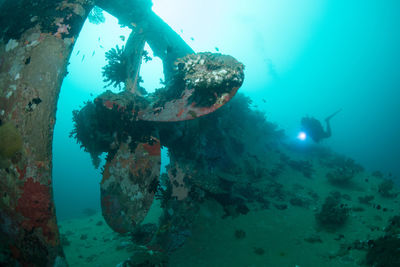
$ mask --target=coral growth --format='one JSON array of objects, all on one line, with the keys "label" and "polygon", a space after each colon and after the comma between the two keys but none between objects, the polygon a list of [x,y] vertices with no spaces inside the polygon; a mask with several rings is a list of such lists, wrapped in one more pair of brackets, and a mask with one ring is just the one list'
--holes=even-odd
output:
[{"label": "coral growth", "polygon": [[1,158],[5,159],[9,159],[15,155],[15,153],[16,153],[22,149],[22,138],[19,132],[15,126],[10,122],[8,122],[1,125],[0,126],[0,160]]},{"label": "coral growth", "polygon": [[[266,150],[277,149],[284,133],[276,130],[276,126],[267,121],[264,114],[253,109],[249,98],[239,93],[228,103],[213,113],[196,120],[172,123],[138,122],[131,112],[121,112],[121,106],[127,110],[137,110],[132,106],[118,104],[128,99],[129,95],[118,95],[118,102],[108,98],[109,102],[101,104],[101,95],[94,103],[90,102],[79,112],[74,112],[75,129],[73,133],[82,146],[94,155],[107,151],[111,154],[110,158],[116,157],[111,148],[116,147],[129,135],[134,140],[141,140],[133,135],[150,133],[147,127],[158,129],[162,146],[168,147],[171,162],[179,164],[179,169],[173,164],[169,167],[170,178],[165,174],[161,176],[160,183],[153,183],[151,189],[157,189],[156,198],[160,199],[163,212],[156,235],[137,232],[135,238],[150,248],[170,252],[182,246],[189,235],[192,222],[197,217],[200,202],[206,200],[219,203],[225,211],[225,217],[249,213],[249,202],[260,203],[262,208],[268,208],[271,198],[281,201],[287,195],[282,185],[272,180],[260,187],[250,182],[255,180],[262,181],[266,178],[271,178],[271,165],[266,164],[265,158]],[[147,152],[152,153],[151,147],[147,147]],[[285,203],[278,207],[288,207]]]},{"label": "coral growth", "polygon": [[371,246],[368,251],[366,257],[366,264],[370,266],[377,267],[396,267],[400,266],[400,250],[399,252],[400,244],[400,239],[395,236],[385,236],[377,239],[372,242]]},{"label": "coral growth", "polygon": [[47,237],[48,240],[54,240],[53,232],[50,220],[52,219],[53,215],[52,213],[51,196],[49,189],[49,186],[40,184],[39,182],[35,182],[32,178],[28,178],[21,189],[22,190],[22,194],[18,201],[16,211],[20,213],[25,218],[22,223],[22,227],[29,231],[35,230],[37,228],[41,228],[43,235]]},{"label": "coral growth", "polygon": [[77,140],[85,150],[90,153],[94,166],[98,167],[100,162],[99,155],[104,152],[109,150],[109,145],[114,141],[113,135],[113,131],[104,126],[106,122],[101,123],[97,116],[96,109],[96,105],[91,102],[87,102],[81,111],[74,110],[73,112],[74,130],[70,133],[70,137],[75,137]]},{"label": "coral growth", "polygon": [[335,195],[329,195],[325,200],[319,212],[316,213],[315,216],[318,226],[326,230],[330,231],[334,231],[344,226],[348,219],[350,209],[345,204],[341,203],[339,197]]},{"label": "coral growth", "polygon": [[103,81],[108,83],[105,87],[112,85],[114,88],[118,86],[121,90],[121,83],[124,83],[127,78],[127,59],[124,54],[125,49],[123,45],[120,49],[118,45],[110,50],[105,54],[108,64],[103,67],[102,74],[104,78]]},{"label": "coral growth", "polygon": [[399,239],[400,231],[400,216],[393,216],[389,221],[389,225],[385,229],[385,235],[375,240],[369,240],[368,245],[368,250],[366,256],[366,263],[368,266],[379,267],[395,267],[400,266],[400,250],[399,252],[400,244],[400,237]]},{"label": "coral growth", "polygon": [[62,38],[64,35],[68,35],[70,34],[69,31],[71,28],[71,26],[67,24],[64,24],[64,18],[60,18],[56,20],[55,24],[57,27],[57,32],[53,34],[58,38]]},{"label": "coral growth", "polygon": [[[93,102],[87,102],[80,111],[74,110],[73,113],[74,128],[69,137],[75,137],[77,142],[81,144],[81,148],[90,153],[94,166],[98,167],[100,162],[99,157],[103,152],[109,152],[110,158],[120,143],[127,141],[128,139],[141,141],[149,137],[154,126],[149,123],[141,121],[136,122],[135,115],[130,112],[121,113],[117,104],[110,101],[109,105],[102,102],[101,96],[109,94],[109,90],[101,95]],[[133,94],[125,91],[116,96],[133,104],[127,104],[127,109],[131,110],[135,110],[133,103],[135,102]],[[145,146],[150,154],[154,154],[157,147],[149,146]],[[136,142],[131,142],[131,151],[136,150],[133,146]]]},{"label": "coral growth", "polygon": [[[261,150],[267,146],[274,148],[283,136],[283,132],[277,130],[274,124],[267,122],[264,114],[251,109],[251,99],[239,93],[232,100],[222,107],[211,114],[194,120],[165,125],[160,125],[160,138],[163,146],[168,147],[172,157],[181,158],[185,158],[193,162],[196,169],[204,169],[205,165],[208,170],[219,169],[223,169],[227,172],[243,172],[250,169],[256,170],[255,173],[260,173],[254,166],[261,165],[257,161],[257,156],[249,156],[247,162],[244,152],[249,149],[257,150],[257,148]],[[249,167],[249,163],[254,165]]]},{"label": "coral growth", "polygon": [[288,165],[295,170],[296,170],[302,173],[305,177],[310,178],[314,172],[314,170],[311,162],[306,160],[297,160],[299,161],[293,160],[288,160]]},{"label": "coral growth", "polygon": [[334,169],[326,174],[326,176],[328,180],[331,184],[338,185],[348,185],[353,178],[359,173],[363,171],[363,167],[355,162],[354,160],[349,158],[338,156],[331,161],[325,164],[329,167]]},{"label": "coral growth", "polygon": [[381,196],[387,198],[392,198],[397,196],[399,194],[394,192],[393,193],[394,188],[394,184],[393,180],[388,179],[384,179],[378,186],[378,191]]},{"label": "coral growth", "polygon": [[235,61],[231,56],[216,54],[206,52],[204,53],[190,54],[184,57],[178,59],[175,63],[175,79],[180,80],[182,79],[187,87],[195,89],[194,94],[190,97],[189,102],[198,105],[206,107],[216,102],[216,98],[226,93],[226,89],[239,88],[243,82],[244,76],[243,71],[244,65]]},{"label": "coral growth", "polygon": [[157,231],[158,229],[157,225],[148,223],[146,224],[142,224],[137,226],[131,233],[132,241],[136,244],[141,245],[145,245],[149,243],[152,239],[154,235]]},{"label": "coral growth", "polygon": [[393,217],[389,220],[389,224],[385,229],[386,234],[395,236],[399,236],[400,234],[400,216],[398,215]]}]

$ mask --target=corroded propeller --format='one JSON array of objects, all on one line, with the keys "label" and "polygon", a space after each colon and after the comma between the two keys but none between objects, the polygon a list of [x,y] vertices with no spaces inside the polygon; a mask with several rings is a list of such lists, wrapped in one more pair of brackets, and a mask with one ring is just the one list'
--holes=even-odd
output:
[{"label": "corroded propeller", "polygon": [[[144,219],[152,203],[157,186],[160,167],[160,143],[156,130],[140,132],[141,128],[131,126],[143,123],[180,121],[193,119],[211,113],[225,104],[233,97],[243,82],[244,76],[243,71],[245,67],[231,56],[211,53],[194,53],[171,29],[160,22],[157,27],[159,35],[152,34],[152,24],[146,24],[145,31],[136,29],[129,38],[123,53],[125,67],[121,77],[125,77],[125,91],[117,94],[107,91],[97,97],[94,101],[98,111],[121,122],[112,125],[118,125],[118,129],[114,129],[116,141],[109,145],[108,155],[101,184],[101,203],[103,215],[108,225],[116,232],[123,233],[130,231]],[[144,96],[139,92],[138,78],[145,40],[148,40],[152,49],[158,53],[164,64],[164,72],[166,79],[166,87],[158,90],[151,94]],[[174,44],[168,43],[172,40],[176,40]]]},{"label": "corroded propeller", "polygon": [[[167,87],[145,97],[126,91],[117,94],[107,91],[96,98],[94,102],[113,112],[118,112],[121,118],[128,117],[132,122],[139,121],[180,121],[192,119],[211,113],[225,104],[233,97],[243,82],[243,65],[230,56],[208,53],[190,54],[176,61],[175,74]],[[130,141],[136,143],[136,149],[132,151],[126,143],[121,143],[117,152],[106,164],[101,185],[101,200],[103,216],[108,224],[114,231],[122,233],[129,231],[137,224],[143,220],[151,205],[158,182],[160,158],[160,143],[154,143],[154,138],[151,144],[135,140]],[[151,148],[152,153],[144,153],[142,148]]]},{"label": "corroded propeller", "polygon": [[101,182],[101,204],[104,218],[110,227],[121,234],[129,231],[144,219],[152,203],[157,188],[160,169],[160,143],[156,138],[151,137],[148,143],[135,143],[136,149],[132,152],[129,144],[125,143],[121,144],[113,159],[107,162],[104,171],[103,178]]}]

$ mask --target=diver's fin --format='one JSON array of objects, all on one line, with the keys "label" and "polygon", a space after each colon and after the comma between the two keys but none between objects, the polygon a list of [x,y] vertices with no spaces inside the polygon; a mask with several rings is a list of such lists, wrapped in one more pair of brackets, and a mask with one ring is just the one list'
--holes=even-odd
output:
[{"label": "diver's fin", "polygon": [[325,117],[325,121],[328,121],[337,114],[341,111],[342,111],[342,108],[341,108],[335,112],[326,118]]}]

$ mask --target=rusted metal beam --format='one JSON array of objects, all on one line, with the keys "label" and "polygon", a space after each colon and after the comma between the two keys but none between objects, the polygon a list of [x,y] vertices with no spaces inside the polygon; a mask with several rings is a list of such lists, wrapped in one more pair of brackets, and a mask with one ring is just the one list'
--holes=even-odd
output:
[{"label": "rusted metal beam", "polygon": [[179,58],[181,58],[189,54],[193,54],[194,50],[187,44],[183,40],[177,33],[173,31],[167,23],[166,23],[158,16],[152,12],[147,15],[147,20],[140,21],[137,25],[142,28],[145,34],[146,40],[153,51],[154,55],[160,57],[163,63],[163,67],[165,79],[166,83],[172,78],[173,74],[174,62]]},{"label": "rusted metal beam", "polygon": [[175,60],[185,56],[194,53],[193,49],[175,32],[171,29],[169,25],[165,22],[151,10],[152,4],[150,0],[134,0],[130,1],[122,0],[110,1],[104,0],[100,0],[96,2],[96,4],[119,19],[120,23],[129,27],[142,29],[146,40],[153,51],[154,55],[162,59],[165,79],[167,81],[172,78],[174,65]]},{"label": "rusted metal beam", "polygon": [[141,29],[135,29],[130,35],[125,46],[124,52],[127,62],[127,78],[125,82],[125,90],[137,95],[142,95],[138,87],[139,75],[142,59],[144,49],[145,41],[144,35]]}]

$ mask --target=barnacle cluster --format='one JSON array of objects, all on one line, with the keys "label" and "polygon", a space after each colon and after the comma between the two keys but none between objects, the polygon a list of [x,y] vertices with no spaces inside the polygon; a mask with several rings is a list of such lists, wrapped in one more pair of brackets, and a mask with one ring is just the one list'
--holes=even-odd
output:
[{"label": "barnacle cluster", "polygon": [[236,87],[240,87],[244,78],[243,72],[244,66],[240,63],[230,56],[206,52],[204,53],[190,54],[177,60],[175,63],[175,76],[183,80],[186,88],[195,90],[190,100],[198,105],[205,106],[215,102],[215,98],[229,92]]},{"label": "barnacle cluster", "polygon": [[185,71],[186,74],[184,79],[187,85],[197,87],[201,87],[205,88],[213,86],[226,86],[226,83],[236,83],[240,84],[243,80],[243,65],[230,56],[211,53],[207,52],[205,53],[191,54],[179,59],[175,63],[177,69]]}]

